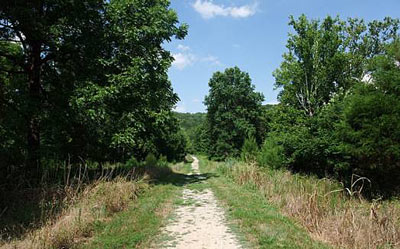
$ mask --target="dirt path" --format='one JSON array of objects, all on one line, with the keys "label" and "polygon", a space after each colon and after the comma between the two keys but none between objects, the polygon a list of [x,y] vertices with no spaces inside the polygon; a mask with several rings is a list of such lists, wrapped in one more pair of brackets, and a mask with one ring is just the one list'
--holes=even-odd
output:
[{"label": "dirt path", "polygon": [[[234,234],[230,230],[226,224],[225,219],[224,212],[222,208],[218,206],[216,198],[210,189],[206,189],[200,192],[196,190],[192,190],[185,188],[183,191],[183,205],[178,207],[176,211],[176,217],[173,222],[166,226],[162,231],[163,239],[156,248],[201,249],[205,248],[209,249],[218,248],[231,249],[242,248]],[[199,168],[199,162],[197,158],[193,157],[192,169],[195,175],[200,175]]]}]

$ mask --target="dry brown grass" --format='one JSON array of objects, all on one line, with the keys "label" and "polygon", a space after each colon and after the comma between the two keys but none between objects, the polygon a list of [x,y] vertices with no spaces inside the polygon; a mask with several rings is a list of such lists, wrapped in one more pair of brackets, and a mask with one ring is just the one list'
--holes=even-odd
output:
[{"label": "dry brown grass", "polygon": [[66,208],[56,216],[48,219],[47,223],[38,229],[27,232],[23,239],[8,242],[0,246],[1,249],[16,248],[69,248],[90,238],[93,230],[93,226],[95,222],[108,220],[114,213],[124,210],[128,206],[131,201],[135,199],[142,190],[147,187],[146,180],[136,181],[121,177],[111,181],[99,180],[85,187],[79,186],[85,188],[82,190],[77,190],[76,188],[66,187],[66,194],[64,200]]},{"label": "dry brown grass", "polygon": [[293,217],[307,229],[314,238],[323,241],[340,248],[400,248],[400,201],[369,201],[364,199],[353,190],[346,190],[337,182],[327,179],[318,179],[313,177],[296,175],[289,172],[265,169],[252,165],[237,163],[231,167],[223,169],[224,173],[230,176],[239,184],[250,184],[259,189],[270,202],[277,206],[287,215]]}]

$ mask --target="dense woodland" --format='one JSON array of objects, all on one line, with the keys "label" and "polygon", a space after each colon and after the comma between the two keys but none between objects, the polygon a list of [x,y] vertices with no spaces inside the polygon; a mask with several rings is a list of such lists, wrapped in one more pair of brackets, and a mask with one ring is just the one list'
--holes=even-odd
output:
[{"label": "dense woodland", "polygon": [[175,112],[175,114],[179,121],[180,125],[180,126],[185,137],[187,142],[187,152],[192,153],[194,153],[205,150],[205,148],[201,148],[201,142],[199,141],[200,137],[201,136],[197,136],[202,132],[201,130],[206,118],[206,114],[204,113],[193,113],[195,114],[187,113],[183,113]]},{"label": "dense woodland", "polygon": [[111,1],[95,0],[83,1],[45,0],[41,1],[5,0],[0,5],[0,150],[1,183],[29,184],[38,182],[53,168],[66,163],[70,165],[90,161],[101,167],[104,162],[124,162],[133,157],[142,160],[149,154],[166,156],[169,160],[179,160],[184,157],[186,140],[180,131],[177,119],[171,110],[180,98],[173,91],[167,72],[174,58],[161,45],[173,38],[183,39],[187,32],[187,26],[179,23],[175,11],[169,8],[169,1],[117,0]]},{"label": "dense woodland", "polygon": [[57,165],[91,162],[99,168],[106,162],[125,162],[133,159],[140,161],[149,155],[166,158],[170,161],[183,159],[187,152],[206,153],[211,159],[222,160],[233,157],[254,161],[262,167],[287,168],[295,172],[308,173],[336,178],[348,184],[353,175],[367,177],[376,193],[394,193],[398,190],[400,177],[400,55],[399,20],[390,18],[367,23],[361,19],[346,19],[327,17],[322,20],[311,20],[303,15],[298,18],[290,17],[289,25],[292,27],[281,66],[274,72],[276,89],[280,90],[278,106],[263,106],[264,97],[252,85],[250,75],[236,67],[215,73],[209,81],[210,91],[204,102],[207,108],[207,114],[180,114],[172,111],[179,99],[172,89],[167,73],[174,57],[161,46],[173,38],[184,39],[188,30],[187,25],[179,23],[176,12],[170,8],[167,0],[146,1],[142,0],[39,1],[5,0],[0,7],[0,182],[15,185],[39,183]]},{"label": "dense woodland", "polygon": [[298,18],[290,17],[289,25],[294,28],[287,41],[287,51],[283,56],[283,63],[274,73],[276,89],[280,90],[279,97],[280,105],[262,107],[263,95],[254,91],[249,75],[236,67],[215,73],[209,82],[210,91],[205,100],[207,111],[206,121],[202,124],[195,147],[213,159],[222,160],[231,157],[240,157],[245,160],[250,160],[263,167],[281,168],[285,167],[295,172],[313,174],[323,177],[333,177],[343,182],[348,186],[361,177],[368,177],[364,181],[371,193],[381,195],[390,195],[399,191],[400,173],[400,57],[399,20],[390,18],[368,23],[361,19],[342,20],[338,17],[334,18],[328,16],[323,20],[311,20],[303,15]]},{"label": "dense woodland", "polygon": [[[266,105],[264,95],[256,91],[249,74],[236,66],[214,73],[209,81],[209,92],[204,101],[207,113],[174,113],[179,97],[174,91],[167,73],[174,59],[164,45],[174,39],[185,39],[189,27],[179,22],[177,14],[165,0],[3,0],[0,5],[0,248],[3,244],[12,248],[72,248],[81,243],[100,243],[95,234],[107,237],[102,231],[115,232],[105,244],[88,248],[133,247],[153,238],[174,205],[186,202],[175,199],[183,188],[192,185],[196,190],[207,186],[216,190],[233,215],[249,234],[250,242],[259,241],[262,245],[302,243],[306,232],[339,248],[390,248],[399,245],[399,205],[400,175],[400,20],[389,18],[368,22],[356,18],[342,19],[328,16],[320,21],[305,16],[289,17],[290,31],[280,67],[274,71],[275,87],[279,92],[277,105]],[[293,237],[291,222],[282,216],[294,217],[293,225],[301,224],[308,229]],[[201,169],[192,175],[191,160]],[[188,154],[199,154],[200,162],[191,158]],[[283,239],[275,239],[279,232]]]}]

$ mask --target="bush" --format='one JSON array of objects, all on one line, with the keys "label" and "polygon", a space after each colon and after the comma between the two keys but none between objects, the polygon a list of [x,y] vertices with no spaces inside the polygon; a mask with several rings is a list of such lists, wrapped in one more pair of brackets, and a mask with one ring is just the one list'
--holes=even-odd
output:
[{"label": "bush", "polygon": [[252,162],[256,161],[257,154],[259,149],[256,140],[255,141],[254,137],[250,137],[245,140],[241,150],[241,159],[246,162]]},{"label": "bush", "polygon": [[125,164],[125,167],[128,169],[132,169],[140,166],[140,164],[135,157],[132,156]]},{"label": "bush", "polygon": [[144,161],[146,167],[156,167],[158,164],[158,160],[155,156],[154,154],[150,153],[146,156],[145,161],[145,163]]},{"label": "bush", "polygon": [[284,166],[285,162],[284,150],[282,145],[279,145],[277,139],[272,136],[267,138],[261,148],[261,149],[257,155],[257,156],[256,160],[259,166],[264,167],[268,167],[276,169],[278,169]]},{"label": "bush", "polygon": [[156,164],[158,164],[155,166],[162,167],[168,167],[168,160],[166,156],[160,155],[160,156]]}]

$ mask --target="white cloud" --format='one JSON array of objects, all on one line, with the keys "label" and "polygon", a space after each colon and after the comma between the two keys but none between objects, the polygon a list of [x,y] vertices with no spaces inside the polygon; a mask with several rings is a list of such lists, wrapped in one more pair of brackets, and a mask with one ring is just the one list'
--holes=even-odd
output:
[{"label": "white cloud", "polygon": [[171,65],[179,70],[183,70],[188,67],[191,66],[197,62],[206,63],[204,64],[215,66],[221,66],[223,65],[217,57],[211,55],[205,56],[207,57],[196,56],[195,54],[188,52],[182,52],[184,51],[172,54],[174,58],[173,64]]},{"label": "white cloud", "polygon": [[228,16],[236,18],[245,18],[253,15],[256,13],[258,5],[257,3],[250,5],[245,5],[238,7],[234,6],[230,7],[226,7],[223,5],[214,4],[212,0],[196,0],[192,6],[202,17],[206,19],[210,19],[216,16]]},{"label": "white cloud", "polygon": [[175,108],[174,109],[175,112],[179,112],[183,113],[186,112],[186,107],[184,102],[179,102]]},{"label": "white cloud", "polygon": [[278,100],[274,100],[272,101],[265,101],[263,102],[264,106],[265,104],[270,105],[276,105],[280,103]]},{"label": "white cloud", "polygon": [[195,103],[200,103],[201,101],[200,100],[196,98],[197,99],[193,99],[192,102]]},{"label": "white cloud", "polygon": [[196,59],[194,55],[189,53],[175,53],[177,54],[173,54],[174,60],[172,64],[172,66],[178,68],[176,69],[182,70],[188,66],[192,65]]},{"label": "white cloud", "polygon": [[190,47],[189,46],[185,46],[181,44],[180,44],[177,46],[178,50],[184,51],[185,52],[190,50]]},{"label": "white cloud", "polygon": [[202,62],[203,61],[212,65],[221,66],[222,64],[217,57],[210,55],[209,56],[202,58]]}]

